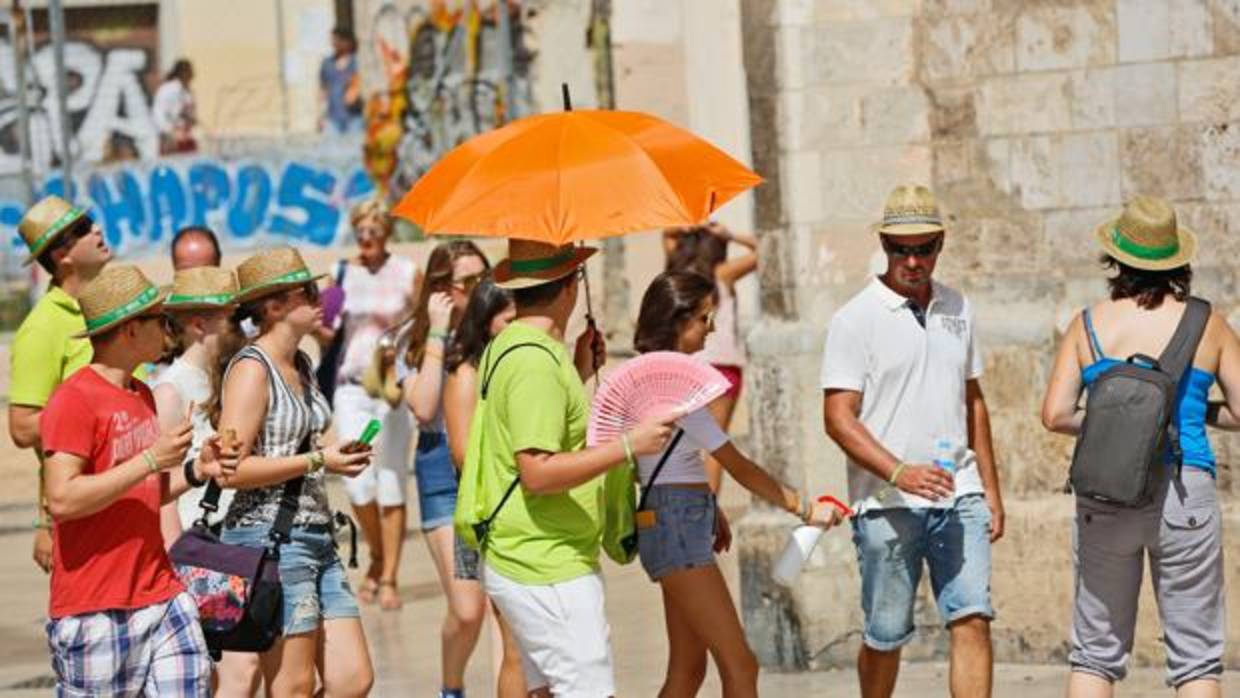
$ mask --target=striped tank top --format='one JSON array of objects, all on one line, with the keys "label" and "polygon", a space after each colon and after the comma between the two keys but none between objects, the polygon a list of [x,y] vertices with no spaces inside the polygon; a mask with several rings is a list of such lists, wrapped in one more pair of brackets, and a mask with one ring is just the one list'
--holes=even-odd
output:
[{"label": "striped tank top", "polygon": [[[266,414],[252,453],[264,457],[285,457],[297,454],[308,434],[315,437],[328,428],[331,418],[330,405],[317,386],[309,357],[299,350],[294,361],[302,378],[304,397],[291,389],[269,356],[258,346],[250,343],[229,362],[228,371],[239,362],[246,359],[260,361],[268,372],[268,396]],[[283,484],[238,490],[225,519],[225,528],[273,525],[278,510]],[[332,519],[326,491],[323,468],[305,477],[293,525],[298,526],[328,524]]]}]

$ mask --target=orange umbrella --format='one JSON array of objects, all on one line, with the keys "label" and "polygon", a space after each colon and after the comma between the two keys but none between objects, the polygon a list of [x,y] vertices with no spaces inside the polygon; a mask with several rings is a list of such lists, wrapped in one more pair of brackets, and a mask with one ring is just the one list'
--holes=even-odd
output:
[{"label": "orange umbrella", "polygon": [[693,134],[645,113],[604,110],[584,110],[529,116],[473,138],[444,155],[403,197],[393,212],[418,224],[427,233],[496,236],[536,240],[557,244],[667,227],[699,224],[724,203],[759,183],[760,177],[727,154]]}]

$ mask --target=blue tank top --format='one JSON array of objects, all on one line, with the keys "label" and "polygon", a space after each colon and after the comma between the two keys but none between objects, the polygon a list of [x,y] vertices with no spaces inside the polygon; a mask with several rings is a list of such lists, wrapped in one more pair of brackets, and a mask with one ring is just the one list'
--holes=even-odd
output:
[{"label": "blue tank top", "polygon": [[[1214,374],[1191,366],[1186,376],[1178,383],[1176,409],[1173,419],[1177,425],[1184,466],[1195,467],[1209,472],[1214,476],[1216,469],[1216,461],[1206,433],[1206,416],[1208,393],[1215,380]],[[1104,372],[1122,361],[1105,356],[1093,326],[1089,309],[1083,311],[1083,319],[1095,361],[1082,370],[1082,380],[1087,388]]]}]

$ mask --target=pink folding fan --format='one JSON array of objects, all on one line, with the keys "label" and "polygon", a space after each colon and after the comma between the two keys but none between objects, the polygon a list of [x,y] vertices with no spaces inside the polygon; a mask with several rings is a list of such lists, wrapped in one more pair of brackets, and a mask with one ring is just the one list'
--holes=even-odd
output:
[{"label": "pink folding fan", "polygon": [[704,362],[678,352],[665,351],[647,353],[626,362],[607,376],[595,396],[587,432],[587,443],[591,446],[616,440],[622,433],[648,418],[675,413],[683,415],[705,406],[726,392],[731,385],[720,372]]}]

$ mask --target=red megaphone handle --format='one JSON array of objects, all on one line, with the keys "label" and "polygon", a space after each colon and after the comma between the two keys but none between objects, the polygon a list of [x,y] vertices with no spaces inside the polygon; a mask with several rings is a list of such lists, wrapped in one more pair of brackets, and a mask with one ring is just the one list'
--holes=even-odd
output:
[{"label": "red megaphone handle", "polygon": [[821,503],[830,503],[846,517],[854,516],[855,512],[846,504],[840,500],[830,495],[824,495],[819,497],[817,501]]}]

